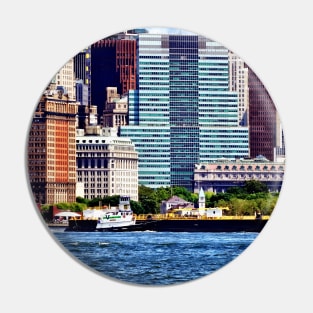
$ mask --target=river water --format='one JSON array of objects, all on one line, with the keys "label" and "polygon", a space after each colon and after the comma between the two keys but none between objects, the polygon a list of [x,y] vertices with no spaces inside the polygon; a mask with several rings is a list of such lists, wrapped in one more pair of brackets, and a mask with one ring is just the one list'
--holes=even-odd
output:
[{"label": "river water", "polygon": [[230,262],[243,252],[257,237],[258,233],[193,233],[182,232],[178,233],[164,232],[123,232],[119,233],[101,232],[68,232],[52,231],[53,235],[64,247],[67,251],[90,269],[94,270],[105,277],[116,279],[120,281],[140,285],[158,286],[178,284],[201,278],[214,272]]}]

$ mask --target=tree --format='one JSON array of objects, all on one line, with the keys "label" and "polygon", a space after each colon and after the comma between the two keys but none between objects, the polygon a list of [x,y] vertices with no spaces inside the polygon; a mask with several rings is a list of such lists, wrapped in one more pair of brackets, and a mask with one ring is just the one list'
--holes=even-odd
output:
[{"label": "tree", "polygon": [[242,198],[243,194],[245,191],[242,187],[238,186],[236,186],[228,188],[226,192],[235,196]]},{"label": "tree", "polygon": [[40,209],[41,209],[41,214],[44,220],[44,221],[48,222],[51,221],[53,212],[53,205],[47,204],[43,204],[45,205],[42,205]]},{"label": "tree", "polygon": [[154,214],[159,212],[159,204],[157,200],[156,194],[154,190],[152,188],[141,185],[140,185],[138,189],[139,191],[139,201],[142,207],[145,214],[152,213]]},{"label": "tree", "polygon": [[169,187],[162,187],[155,189],[155,191],[154,191],[157,202],[160,203],[165,200],[168,200],[170,198],[171,194],[171,188]]},{"label": "tree", "polygon": [[250,194],[257,193],[267,193],[269,192],[268,188],[266,184],[259,181],[253,180],[249,180],[247,181],[246,181],[243,187],[243,189],[246,193]]},{"label": "tree", "polygon": [[130,199],[130,204],[133,212],[138,215],[140,214],[144,214],[144,210],[140,202],[135,201],[131,200]]},{"label": "tree", "polygon": [[193,200],[192,194],[187,188],[178,186],[174,186],[172,189],[172,194],[177,196],[189,202],[192,202]]},{"label": "tree", "polygon": [[88,199],[78,196],[76,199],[76,202],[79,203],[84,203],[84,204],[88,205],[89,201]]}]

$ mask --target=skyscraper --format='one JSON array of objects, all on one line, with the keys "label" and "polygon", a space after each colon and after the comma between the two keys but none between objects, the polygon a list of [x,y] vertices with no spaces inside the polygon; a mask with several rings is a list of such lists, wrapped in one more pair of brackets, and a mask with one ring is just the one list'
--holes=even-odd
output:
[{"label": "skyscraper", "polygon": [[98,109],[99,123],[102,123],[100,118],[103,114],[104,105],[107,99],[106,87],[117,87],[117,92],[122,95],[131,89],[136,89],[136,41],[131,37],[121,34],[121,39],[116,36],[98,41],[91,46],[91,55],[92,59],[91,66],[91,71],[92,75],[91,82],[91,103],[97,106]]},{"label": "skyscraper", "polygon": [[271,97],[263,84],[255,73],[249,68],[249,125],[250,147],[250,157],[254,158],[261,154],[269,160],[273,162],[275,158],[274,155],[275,148],[278,145],[277,140],[281,135],[278,131],[277,125],[280,124],[276,109]]},{"label": "skyscraper", "polygon": [[76,143],[75,139],[76,129],[76,123],[77,103],[69,99],[69,95],[64,95],[60,89],[59,91],[49,89],[41,98],[34,114],[29,134],[28,147],[28,170],[30,186],[36,203],[41,204],[47,203],[52,204],[62,202],[72,202],[76,201]]},{"label": "skyscraper", "polygon": [[74,62],[72,57],[56,74],[53,80],[53,81],[57,87],[58,88],[62,88],[64,93],[68,94],[69,100],[76,100],[75,81],[74,66]]},{"label": "skyscraper", "polygon": [[248,68],[242,59],[232,52],[229,52],[229,72],[230,90],[237,92],[238,96],[238,124],[242,126],[248,126],[249,97],[248,78]]},{"label": "skyscraper", "polygon": [[73,67],[75,80],[79,81],[79,83],[87,87],[88,92],[86,94],[87,100],[83,102],[80,101],[82,105],[91,105],[90,92],[91,94],[90,88],[91,88],[90,84],[91,80],[91,56],[90,47],[88,47],[73,57]]},{"label": "skyscraper", "polygon": [[130,137],[135,144],[139,157],[139,183],[154,188],[165,186],[183,186],[190,190],[193,190],[193,171],[196,163],[210,161],[223,157],[233,159],[249,156],[248,127],[238,126],[238,93],[229,90],[229,71],[228,50],[218,43],[203,37],[194,35],[138,34],[137,39],[137,89],[128,92],[129,109],[129,126],[120,126],[120,135]]}]

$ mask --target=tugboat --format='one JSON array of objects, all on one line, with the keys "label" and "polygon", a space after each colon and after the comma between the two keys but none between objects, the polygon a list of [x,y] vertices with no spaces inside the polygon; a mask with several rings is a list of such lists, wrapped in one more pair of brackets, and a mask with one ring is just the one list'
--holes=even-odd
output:
[{"label": "tugboat", "polygon": [[120,196],[119,201],[118,207],[111,207],[107,209],[87,209],[83,211],[83,215],[81,219],[73,218],[69,220],[69,224],[65,231],[82,231],[80,232],[89,231],[110,231],[121,228],[132,226],[136,225],[136,218],[131,208],[130,203],[130,196]]}]

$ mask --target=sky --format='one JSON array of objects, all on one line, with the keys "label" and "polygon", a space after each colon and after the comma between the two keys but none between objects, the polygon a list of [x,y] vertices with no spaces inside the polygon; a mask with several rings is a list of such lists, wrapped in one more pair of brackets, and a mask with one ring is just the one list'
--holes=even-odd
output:
[{"label": "sky", "polygon": [[146,27],[146,28],[149,32],[150,33],[158,34],[163,33],[170,34],[174,34],[185,35],[183,34],[190,35],[195,35],[195,33],[182,29],[175,28],[157,27]]}]

